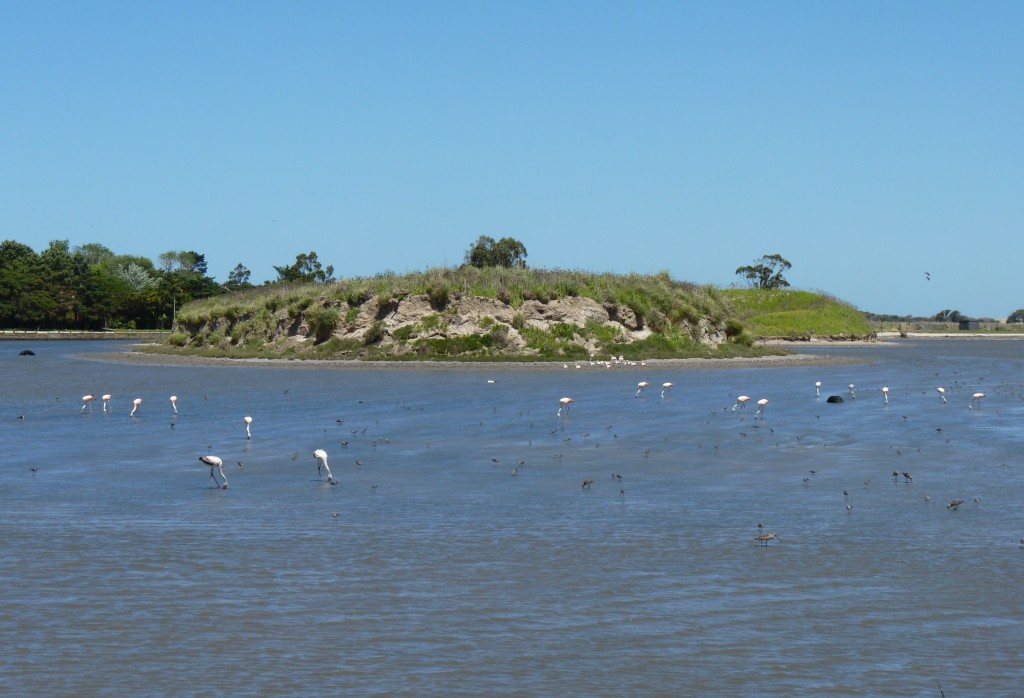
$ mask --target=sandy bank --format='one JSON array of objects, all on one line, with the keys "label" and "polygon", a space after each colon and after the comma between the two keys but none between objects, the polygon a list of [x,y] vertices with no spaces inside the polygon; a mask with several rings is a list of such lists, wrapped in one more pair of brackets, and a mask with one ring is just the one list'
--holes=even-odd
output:
[{"label": "sandy bank", "polygon": [[[351,360],[238,359],[156,354],[128,351],[113,353],[92,353],[78,355],[84,359],[128,364],[160,366],[227,367],[255,367],[328,370],[386,370],[403,371],[414,370],[467,371],[551,371],[576,370],[577,362],[452,362],[418,361],[375,362]],[[591,365],[589,361],[578,362],[579,370],[712,370],[743,368],[850,365],[867,362],[863,359],[804,354],[753,358],[705,359],[649,359],[644,364],[619,364],[606,368],[601,362]]]}]

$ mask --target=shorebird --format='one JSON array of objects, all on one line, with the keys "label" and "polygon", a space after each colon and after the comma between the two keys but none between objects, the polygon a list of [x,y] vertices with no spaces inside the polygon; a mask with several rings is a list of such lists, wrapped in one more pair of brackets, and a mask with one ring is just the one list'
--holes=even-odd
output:
[{"label": "shorebird", "polygon": [[945,507],[949,510],[956,511],[961,504],[963,504],[963,500],[953,500]]},{"label": "shorebird", "polygon": [[755,541],[756,540],[761,543],[766,547],[767,547],[770,540],[777,540],[781,542],[781,538],[779,538],[777,534],[772,532],[762,533],[755,537]]},{"label": "shorebird", "polygon": [[558,418],[562,416],[562,410],[565,409],[567,416],[569,411],[569,406],[575,401],[569,397],[563,397],[559,399],[560,406],[557,413]]},{"label": "shorebird", "polygon": [[905,479],[905,483],[910,483],[912,480],[912,474],[908,472],[903,472],[902,474]]},{"label": "shorebird", "polygon": [[87,409],[91,412],[91,404],[94,399],[93,395],[89,394],[82,397],[83,407],[82,405],[81,413],[85,413]]},{"label": "shorebird", "polygon": [[582,489],[584,489],[589,490],[594,481],[593,479],[585,479],[582,483]]},{"label": "shorebird", "polygon": [[[199,460],[210,467],[210,475],[218,489],[227,489],[228,483],[226,475],[223,469],[223,462],[221,458],[212,455],[199,456]],[[223,485],[218,481],[214,473],[215,470],[220,472],[220,474],[223,479]]]},{"label": "shorebird", "polygon": [[322,449],[318,449],[313,452],[313,457],[317,460],[318,474],[318,481],[320,480],[321,470],[326,471],[329,483],[333,485],[337,484],[337,480],[334,480],[327,462],[328,456],[327,452]]},{"label": "shorebird", "polygon": [[763,398],[757,401],[759,408],[755,414],[755,417],[760,416],[763,418],[764,407],[765,408],[769,401]]}]

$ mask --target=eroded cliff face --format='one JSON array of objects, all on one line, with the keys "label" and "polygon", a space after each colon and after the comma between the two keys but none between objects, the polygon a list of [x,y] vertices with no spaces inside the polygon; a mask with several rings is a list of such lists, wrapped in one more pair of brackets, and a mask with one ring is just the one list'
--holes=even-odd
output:
[{"label": "eroded cliff face", "polygon": [[[372,345],[393,353],[421,353],[431,340],[477,339],[492,353],[527,355],[538,353],[537,343],[547,336],[582,347],[592,354],[601,354],[601,343],[630,343],[652,336],[652,331],[630,307],[579,297],[565,298],[547,301],[525,300],[518,308],[499,299],[462,295],[449,299],[443,308],[436,307],[426,295],[408,294],[386,300],[371,298],[356,307],[342,301],[326,301],[300,310],[293,308],[261,311],[260,317],[220,317],[181,326],[177,330],[189,336],[186,345],[230,346],[260,342],[281,349],[291,346],[319,345],[335,339],[345,346]],[[675,329],[701,345],[716,346],[728,341],[723,324],[703,319],[694,324],[682,322]]]}]

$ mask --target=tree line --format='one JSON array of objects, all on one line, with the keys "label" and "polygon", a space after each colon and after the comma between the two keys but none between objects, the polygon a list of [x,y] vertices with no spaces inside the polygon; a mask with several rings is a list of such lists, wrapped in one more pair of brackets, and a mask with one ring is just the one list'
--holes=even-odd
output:
[{"label": "tree line", "polygon": [[[169,329],[178,307],[192,300],[252,287],[250,271],[240,263],[229,273],[227,283],[221,284],[209,275],[205,255],[195,251],[169,251],[160,255],[156,264],[147,257],[116,253],[98,242],[73,247],[68,240],[52,240],[46,249],[38,253],[27,245],[13,240],[0,242],[0,327],[18,329]],[[278,278],[265,284],[333,281],[333,267],[323,267],[314,251],[297,255],[295,263],[276,267]]]}]

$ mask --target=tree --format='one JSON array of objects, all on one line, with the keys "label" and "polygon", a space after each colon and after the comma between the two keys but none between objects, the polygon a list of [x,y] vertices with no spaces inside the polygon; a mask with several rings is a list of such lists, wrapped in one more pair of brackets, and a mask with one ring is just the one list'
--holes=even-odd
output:
[{"label": "tree", "polygon": [[236,290],[244,288],[251,288],[250,278],[251,274],[250,270],[239,262],[231,273],[229,274],[228,279],[224,286],[230,290]]},{"label": "tree", "polygon": [[1024,322],[1024,309],[1016,309],[1012,314],[1007,317],[1006,322],[1009,323],[1020,323]]},{"label": "tree", "polygon": [[957,310],[944,309],[933,315],[933,320],[940,322],[957,322],[963,318],[961,312]]},{"label": "tree", "polygon": [[482,235],[467,251],[465,257],[465,263],[480,268],[488,267],[525,268],[526,264],[527,251],[523,243],[511,237],[506,237],[496,241],[491,237]]},{"label": "tree", "polygon": [[788,271],[792,266],[790,262],[778,254],[763,256],[752,265],[738,267],[735,273],[745,278],[750,287],[764,289],[778,289],[788,287],[789,283],[783,276],[783,272]]},{"label": "tree", "polygon": [[279,277],[276,283],[326,283],[335,281],[333,274],[334,270],[333,266],[322,267],[314,250],[309,253],[297,255],[295,263],[289,266],[273,266]]}]

